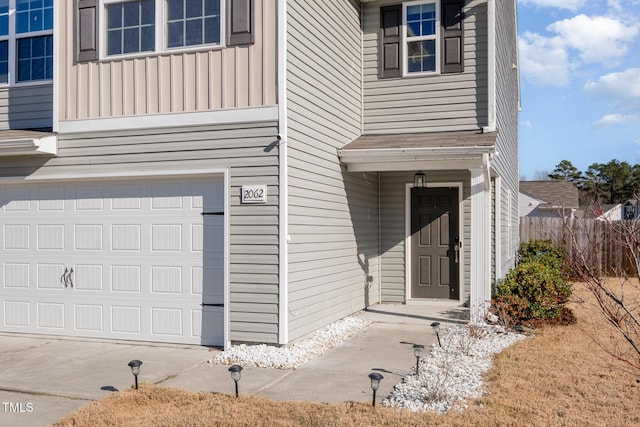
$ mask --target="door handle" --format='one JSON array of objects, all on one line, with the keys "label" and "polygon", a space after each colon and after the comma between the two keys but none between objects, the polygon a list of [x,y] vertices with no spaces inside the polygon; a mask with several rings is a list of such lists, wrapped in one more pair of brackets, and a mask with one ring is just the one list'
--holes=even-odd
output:
[{"label": "door handle", "polygon": [[454,258],[455,263],[459,263],[459,255],[460,247],[462,246],[462,242],[460,241],[459,236],[456,236],[454,240],[455,242],[454,246],[454,250],[455,260]]},{"label": "door handle", "polygon": [[71,288],[75,287],[74,286],[71,275],[72,275],[73,271],[74,273],[73,267],[72,267],[69,272],[69,273],[67,277],[68,282]]},{"label": "door handle", "polygon": [[61,277],[60,278],[60,283],[64,285],[66,289],[67,285],[68,287],[67,283],[66,276],[68,272],[68,270],[66,267],[65,270]]},{"label": "door handle", "polygon": [[73,268],[70,269],[66,268],[63,274],[60,278],[60,281],[65,287],[66,288],[70,286],[72,289],[74,286],[73,281],[71,276],[74,271]]}]

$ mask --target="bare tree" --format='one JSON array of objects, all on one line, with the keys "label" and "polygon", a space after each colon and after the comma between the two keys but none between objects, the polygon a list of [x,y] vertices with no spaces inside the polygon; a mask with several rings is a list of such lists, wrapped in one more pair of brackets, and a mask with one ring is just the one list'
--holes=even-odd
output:
[{"label": "bare tree", "polygon": [[573,274],[594,298],[585,300],[593,305],[623,341],[597,342],[601,347],[615,358],[628,364],[636,370],[640,371],[640,286],[638,280],[640,276],[640,219],[625,221],[604,220],[605,234],[609,236],[622,247],[627,258],[630,271],[616,271],[615,267],[604,264],[601,258],[602,250],[606,240],[603,235],[584,233],[576,227],[577,222],[566,220],[564,224],[564,234],[569,255],[569,264]]}]

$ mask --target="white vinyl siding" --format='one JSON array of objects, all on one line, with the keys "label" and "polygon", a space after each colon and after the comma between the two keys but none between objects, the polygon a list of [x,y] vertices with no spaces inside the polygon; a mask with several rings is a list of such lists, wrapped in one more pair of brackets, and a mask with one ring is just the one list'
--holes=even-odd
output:
[{"label": "white vinyl siding", "polygon": [[[361,100],[359,3],[339,0],[321,3],[296,0],[288,2],[287,91],[288,118],[289,228],[289,338],[293,340],[378,301],[378,268],[377,245],[378,221],[377,174],[349,174],[339,161],[337,150],[360,135],[361,117]],[[327,27],[336,29],[329,37],[326,31]]]},{"label": "white vinyl siding", "polygon": [[505,275],[515,264],[515,256],[519,243],[519,208],[518,197],[519,193],[518,144],[518,116],[519,106],[517,57],[516,34],[515,9],[515,0],[510,0],[500,3],[496,10],[496,101],[497,138],[496,149],[498,154],[491,163],[501,177],[502,201],[502,217],[501,222],[503,226],[496,237],[502,240],[501,251],[502,267],[500,271]]},{"label": "white vinyl siding", "polygon": [[364,5],[363,23],[364,27],[363,67],[364,71],[364,134],[408,133],[467,130],[477,129],[487,125],[487,81],[486,67],[487,63],[486,42],[487,33],[486,0],[474,0],[465,5],[464,36],[464,73],[420,75],[388,79],[379,79],[379,48],[380,6],[400,3],[393,0],[385,0]]},{"label": "white vinyl siding", "polygon": [[39,85],[31,85],[18,87],[4,88],[0,88],[0,130],[19,129],[36,129],[49,130],[52,128],[53,114],[53,88],[51,83]]}]

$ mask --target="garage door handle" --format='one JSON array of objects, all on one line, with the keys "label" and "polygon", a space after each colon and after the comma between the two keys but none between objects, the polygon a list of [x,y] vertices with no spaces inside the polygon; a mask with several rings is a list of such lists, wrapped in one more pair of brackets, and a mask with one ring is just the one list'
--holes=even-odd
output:
[{"label": "garage door handle", "polygon": [[219,212],[202,212],[201,215],[221,215],[219,216],[224,215],[224,213],[223,211]]},{"label": "garage door handle", "polygon": [[74,271],[73,268],[70,269],[66,268],[63,274],[60,279],[60,283],[64,284],[65,288],[69,287],[69,285],[72,289],[74,286],[71,276],[71,275]]},{"label": "garage door handle", "polygon": [[63,274],[60,278],[60,283],[64,285],[65,287],[65,289],[68,285],[66,280],[66,276],[68,272],[68,270],[66,267],[65,270]]},{"label": "garage door handle", "polygon": [[205,303],[201,303],[201,306],[205,306],[218,307],[224,307],[224,304],[219,304]]}]

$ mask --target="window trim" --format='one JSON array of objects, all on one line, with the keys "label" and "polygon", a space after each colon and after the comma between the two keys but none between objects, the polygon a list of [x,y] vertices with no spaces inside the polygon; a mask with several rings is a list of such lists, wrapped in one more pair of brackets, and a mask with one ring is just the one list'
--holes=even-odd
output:
[{"label": "window trim", "polygon": [[114,55],[107,55],[107,18],[106,7],[111,4],[132,2],[138,0],[99,0],[98,8],[99,22],[98,61],[108,61],[129,58],[135,58],[196,51],[209,50],[218,50],[226,47],[226,0],[220,0],[220,44],[202,44],[190,46],[183,46],[172,48],[168,48],[166,38],[167,3],[166,0],[153,0],[155,3],[155,17],[154,21],[155,29],[155,46],[153,51],[148,51]]},{"label": "window trim", "polygon": [[[415,0],[402,3],[402,30],[401,39],[403,51],[402,66],[402,78],[407,78],[441,74],[441,35],[441,0]],[[435,34],[432,36],[423,36],[407,37],[407,7],[414,5],[421,5],[423,4],[435,4],[436,19],[435,24]],[[435,53],[435,71],[430,71],[414,72],[410,73],[408,70],[408,43],[412,41],[422,41],[424,40],[434,40],[436,48]]]},{"label": "window trim", "polygon": [[[17,44],[19,39],[32,38],[46,36],[54,36],[54,28],[44,30],[19,33],[16,31],[17,25],[16,18],[17,7],[16,0],[9,0],[9,7],[8,22],[9,26],[7,35],[0,36],[0,41],[7,41],[8,45],[8,82],[0,82],[0,88],[15,87],[22,87],[44,85],[48,85],[52,83],[55,78],[47,79],[43,79],[20,81],[17,80],[18,72]],[[55,55],[55,36],[53,42],[53,50],[52,75],[55,74],[55,66],[56,62]],[[55,0],[54,1],[54,22],[55,20]],[[55,21],[53,25],[55,28]]]}]

